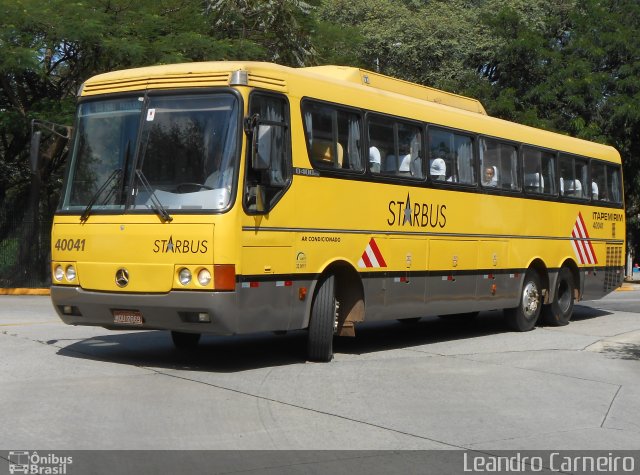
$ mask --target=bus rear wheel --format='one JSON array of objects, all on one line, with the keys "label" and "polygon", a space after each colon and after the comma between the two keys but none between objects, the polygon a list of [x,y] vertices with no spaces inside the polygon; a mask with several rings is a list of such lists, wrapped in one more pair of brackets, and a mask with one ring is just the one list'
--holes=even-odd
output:
[{"label": "bus rear wheel", "polygon": [[534,270],[528,270],[525,276],[520,295],[519,303],[517,307],[504,310],[504,315],[508,326],[515,331],[524,332],[532,330],[536,324],[540,315],[541,309],[542,295],[539,275]]},{"label": "bus rear wheel", "polygon": [[574,292],[575,288],[573,275],[569,268],[562,267],[558,275],[556,282],[554,296],[552,303],[543,307],[542,311],[542,315],[545,323],[554,326],[563,326],[568,324],[571,319],[574,305]]},{"label": "bus rear wheel", "polygon": [[174,345],[177,349],[184,350],[192,350],[196,348],[199,342],[201,335],[198,333],[190,333],[174,331],[171,331],[171,335]]},{"label": "bus rear wheel", "polygon": [[308,337],[307,356],[309,361],[328,362],[333,358],[333,338],[337,325],[337,303],[335,295],[335,276],[329,275],[319,282],[319,287],[314,297],[308,331]]}]

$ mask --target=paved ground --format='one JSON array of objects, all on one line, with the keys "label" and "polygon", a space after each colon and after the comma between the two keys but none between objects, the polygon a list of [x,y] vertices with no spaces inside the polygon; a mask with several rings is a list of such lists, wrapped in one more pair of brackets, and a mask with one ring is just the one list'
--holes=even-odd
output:
[{"label": "paved ground", "polygon": [[392,322],[358,327],[356,339],[339,339],[334,361],[326,365],[304,362],[305,333],[226,338],[204,337],[197,353],[188,356],[174,350],[167,332],[114,332],[99,328],[65,326],[57,318],[47,296],[0,296],[0,404],[3,409],[0,448],[99,449],[449,449],[494,450],[639,449],[640,439],[640,286],[629,286],[600,301],[584,302],[576,307],[574,321],[564,328],[541,327],[527,333],[506,332],[499,312],[486,312],[473,322],[424,319],[412,326]]}]

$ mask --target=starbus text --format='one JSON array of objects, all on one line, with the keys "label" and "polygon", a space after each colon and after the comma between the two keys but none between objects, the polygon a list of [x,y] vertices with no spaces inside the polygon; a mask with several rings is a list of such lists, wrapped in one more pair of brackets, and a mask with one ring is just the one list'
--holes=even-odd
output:
[{"label": "starbus text", "polygon": [[435,228],[437,227],[444,228],[447,223],[446,213],[447,206],[443,204],[415,203],[411,204],[410,200],[404,201],[396,201],[394,200],[389,202],[388,208],[389,212],[389,217],[387,220],[388,225],[393,226],[404,226],[419,227],[423,228],[428,227]]}]

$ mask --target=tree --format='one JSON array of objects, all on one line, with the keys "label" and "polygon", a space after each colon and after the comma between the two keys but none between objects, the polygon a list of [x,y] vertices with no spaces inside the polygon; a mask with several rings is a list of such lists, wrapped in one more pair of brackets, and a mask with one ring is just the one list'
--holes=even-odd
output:
[{"label": "tree", "polygon": [[313,27],[313,21],[311,16],[312,4],[300,0],[206,0],[205,16],[211,24],[211,37],[230,39],[234,45],[235,59],[259,59],[292,66],[303,66],[311,61],[315,53],[310,40],[310,33]]},{"label": "tree", "polygon": [[[35,175],[30,172],[28,156],[31,119],[40,119],[68,125],[72,124],[76,92],[84,80],[95,74],[116,69],[166,63],[223,59],[274,60],[291,64],[302,64],[314,55],[306,32],[313,28],[313,17],[309,16],[311,6],[299,0],[264,1],[234,1],[208,0],[204,2],[185,0],[88,0],[81,2],[62,0],[0,0],[0,158],[0,251],[21,242],[22,253],[30,262],[0,262],[0,273],[12,274],[15,285],[24,285],[28,281],[23,269],[40,269],[39,281],[47,278],[46,247],[36,250],[33,230],[22,222],[50,220],[57,202],[63,168],[65,149],[61,141],[49,136],[43,147],[43,159]],[[240,35],[234,15],[248,27]],[[33,197],[33,183],[41,183],[39,196]],[[14,279],[18,274],[24,277],[22,283]],[[44,236],[50,231],[42,230]]]},{"label": "tree", "polygon": [[529,125],[615,146],[623,157],[627,212],[631,241],[640,234],[640,110],[640,45],[636,39],[640,36],[640,4],[634,0],[457,0],[450,1],[428,0],[324,0],[319,11],[320,18],[358,31],[360,40],[352,45],[358,63],[393,76],[478,98],[491,115]]},{"label": "tree", "polygon": [[463,64],[466,57],[480,41],[476,41],[480,33],[477,29],[477,9],[468,7],[470,2],[462,0],[437,0],[430,2],[382,0],[325,0],[319,8],[319,20],[338,24],[358,33],[352,46],[359,63],[365,68],[410,81],[451,90],[456,88],[466,75]]},{"label": "tree", "polygon": [[640,79],[640,46],[635,39],[640,35],[640,4],[631,0],[579,0],[547,6],[542,22],[533,22],[522,12],[509,7],[502,8],[496,15],[483,14],[483,20],[500,42],[480,63],[478,70],[485,84],[472,92],[481,97],[491,114],[578,137],[611,145],[617,148],[622,155],[625,178],[625,193],[630,243],[633,248],[637,248],[639,225],[637,217],[640,212]]}]

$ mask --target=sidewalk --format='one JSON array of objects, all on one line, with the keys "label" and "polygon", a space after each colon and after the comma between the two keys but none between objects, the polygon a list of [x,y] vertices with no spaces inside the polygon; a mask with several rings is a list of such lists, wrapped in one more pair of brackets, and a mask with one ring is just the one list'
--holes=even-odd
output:
[{"label": "sidewalk", "polygon": [[0,296],[3,295],[50,295],[50,288],[0,288]]}]

